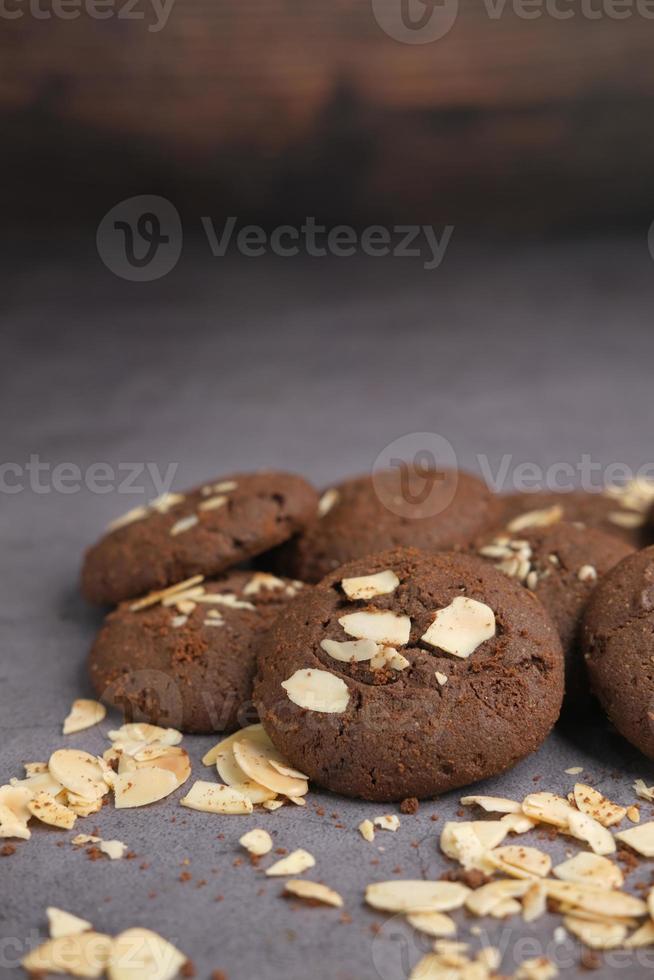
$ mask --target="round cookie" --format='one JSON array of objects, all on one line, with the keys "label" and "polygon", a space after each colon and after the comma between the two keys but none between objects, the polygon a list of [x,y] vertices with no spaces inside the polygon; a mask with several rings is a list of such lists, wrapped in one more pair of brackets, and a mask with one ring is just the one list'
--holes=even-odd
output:
[{"label": "round cookie", "polygon": [[168,493],[145,507],[138,507],[110,525],[107,534],[86,553],[82,571],[82,592],[89,601],[103,605],[114,604],[199,574],[213,576],[284,541],[300,530],[315,516],[318,500],[315,490],[301,477],[284,473],[268,471],[252,474],[237,474],[219,479],[183,493]]},{"label": "round cookie", "polygon": [[254,698],[262,723],[273,742],[296,767],[321,786],[344,795],[379,801],[429,797],[503,771],[540,746],[558,717],[563,693],[563,654],[555,628],[539,601],[528,591],[480,559],[457,553],[425,554],[414,549],[399,549],[351,562],[299,596],[273,626],[261,644]]},{"label": "round cookie", "polygon": [[532,591],[545,607],[558,631],[566,660],[566,699],[579,704],[587,687],[583,662],[579,649],[580,627],[584,609],[599,580],[614,566],[634,550],[619,538],[594,529],[562,521],[547,526],[527,528],[513,535],[506,532],[490,536],[478,545],[475,553]]},{"label": "round cookie", "polygon": [[206,733],[227,730],[252,721],[251,687],[256,664],[257,644],[290,598],[297,594],[302,583],[281,580],[265,573],[237,571],[216,580],[199,583],[191,579],[186,588],[157,593],[136,602],[122,604],[107,617],[91,651],[88,665],[93,687],[103,701],[122,710],[128,718],[173,727],[188,733]]},{"label": "round cookie", "polygon": [[278,551],[274,566],[284,573],[308,582],[316,582],[346,562],[394,547],[418,547],[423,550],[434,551],[464,547],[478,534],[497,523],[500,513],[498,499],[481,480],[467,473],[450,470],[419,472],[412,469],[395,469],[349,479],[327,490],[321,499],[318,519],[301,534]]},{"label": "round cookie", "polygon": [[643,547],[651,537],[648,514],[652,498],[641,481],[638,485],[635,481],[622,487],[610,487],[599,493],[591,493],[579,490],[568,492],[545,492],[504,494],[499,497],[502,508],[501,524],[509,526],[512,533],[517,533],[541,521],[552,523],[558,520],[581,523],[620,538],[635,548]]},{"label": "round cookie", "polygon": [[613,724],[621,734],[650,758],[654,758],[654,549],[650,547],[627,557],[606,575],[595,591],[587,607],[582,630],[582,647],[591,681],[592,688]]}]

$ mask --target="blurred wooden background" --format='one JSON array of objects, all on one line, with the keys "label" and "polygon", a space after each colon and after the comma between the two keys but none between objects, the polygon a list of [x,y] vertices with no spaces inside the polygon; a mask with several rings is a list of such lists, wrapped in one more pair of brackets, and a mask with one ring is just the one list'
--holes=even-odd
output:
[{"label": "blurred wooden background", "polygon": [[138,0],[146,20],[36,19],[28,15],[0,23],[1,202],[5,216],[64,220],[97,216],[123,196],[147,192],[167,194],[182,210],[273,222],[292,221],[311,213],[331,221],[465,221],[480,227],[561,228],[651,221],[654,216],[654,130],[651,123],[654,100],[654,21],[639,18],[585,20],[577,10],[575,18],[523,20],[508,10],[498,21],[489,18],[479,0],[461,0],[457,23],[443,40],[423,45],[402,44],[383,33],[366,0],[177,0],[165,28],[155,34],[146,28],[155,19],[148,1]]}]

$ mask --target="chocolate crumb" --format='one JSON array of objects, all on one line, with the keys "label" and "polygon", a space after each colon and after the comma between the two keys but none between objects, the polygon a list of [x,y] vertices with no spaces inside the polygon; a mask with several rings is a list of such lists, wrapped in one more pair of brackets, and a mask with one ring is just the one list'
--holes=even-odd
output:
[{"label": "chocolate crumb", "polygon": [[16,846],[11,844],[4,844],[0,849],[0,856],[7,857],[13,855],[16,851]]},{"label": "chocolate crumb", "polygon": [[185,978],[192,978],[196,976],[196,970],[193,961],[187,960],[183,965],[180,970],[180,975]]},{"label": "chocolate crumb", "polygon": [[419,806],[419,800],[415,797],[408,797],[401,802],[400,807],[400,812],[404,814],[412,815],[418,812]]},{"label": "chocolate crumb", "polygon": [[580,968],[584,970],[590,971],[598,969],[601,967],[602,963],[601,957],[595,952],[589,949],[582,950],[580,961]]}]

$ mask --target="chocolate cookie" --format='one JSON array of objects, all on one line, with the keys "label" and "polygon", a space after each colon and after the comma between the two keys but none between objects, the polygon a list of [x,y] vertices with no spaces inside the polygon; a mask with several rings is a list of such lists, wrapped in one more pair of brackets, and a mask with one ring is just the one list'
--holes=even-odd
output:
[{"label": "chocolate cookie", "polygon": [[596,529],[559,521],[548,526],[526,528],[513,535],[505,532],[489,537],[475,548],[477,554],[532,591],[545,607],[558,631],[566,659],[566,700],[579,704],[587,687],[583,662],[579,649],[580,625],[585,607],[600,578],[633,550],[626,542]]},{"label": "chocolate cookie", "polygon": [[251,707],[252,681],[255,670],[257,644],[290,598],[297,594],[302,583],[285,581],[264,573],[238,571],[213,581],[190,580],[161,593],[156,593],[134,603],[125,603],[108,615],[89,656],[89,670],[94,689],[103,701],[122,710],[128,718],[176,728],[189,733],[207,733],[226,730],[253,721],[244,715]]},{"label": "chocolate cookie", "polygon": [[254,698],[266,732],[291,763],[321,786],[344,795],[382,801],[429,797],[503,771],[540,745],[558,717],[563,693],[563,655],[556,631],[541,603],[526,589],[478,558],[454,553],[427,555],[414,549],[399,549],[351,562],[298,596],[262,641]]},{"label": "chocolate cookie", "polygon": [[250,557],[255,556],[284,541],[315,517],[318,500],[315,490],[302,478],[294,475],[269,471],[252,474],[238,474],[222,478],[185,492],[166,494],[145,507],[138,507],[113,523],[104,537],[86,553],[82,573],[82,591],[89,601],[99,604],[113,604],[166,586],[197,574],[213,576]]},{"label": "chocolate cookie", "polygon": [[654,758],[654,549],[650,547],[626,558],[604,577],[591,598],[584,619],[582,635],[582,647],[594,691],[618,731],[650,758]]},{"label": "chocolate cookie", "polygon": [[278,551],[274,566],[284,573],[308,582],[316,582],[345,562],[393,547],[418,547],[428,552],[463,547],[478,534],[498,522],[500,512],[498,498],[478,479],[470,474],[449,470],[418,471],[413,469],[396,469],[350,479],[326,491],[321,498],[319,517],[306,531]]},{"label": "chocolate cookie", "polygon": [[[634,481],[622,487],[608,487],[604,492],[592,493],[582,491],[522,493],[506,494],[499,497],[503,509],[501,525],[511,525],[511,533],[517,533],[536,524],[542,519],[552,524],[555,520],[579,522],[622,539],[635,548],[644,547],[652,539],[652,529],[648,516],[652,500],[652,485]],[[530,523],[529,518],[533,515],[534,524]]]}]

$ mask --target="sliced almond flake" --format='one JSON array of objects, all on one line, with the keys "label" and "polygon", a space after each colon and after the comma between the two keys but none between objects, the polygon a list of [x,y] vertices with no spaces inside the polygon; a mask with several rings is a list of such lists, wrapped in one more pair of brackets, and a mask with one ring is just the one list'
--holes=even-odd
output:
[{"label": "sliced almond flake", "polygon": [[388,814],[374,818],[374,825],[384,830],[395,832],[400,828],[400,820],[398,816],[393,814]]},{"label": "sliced almond flake", "polygon": [[53,907],[47,907],[46,911],[49,927],[49,934],[51,939],[57,939],[64,936],[75,935],[84,932],[93,928],[91,923],[63,910]]},{"label": "sliced almond flake", "polygon": [[283,580],[271,574],[263,572],[255,572],[252,577],[243,589],[243,595],[258,595],[262,590],[271,591],[285,588],[286,584]]},{"label": "sliced almond flake", "polygon": [[239,843],[251,854],[255,856],[262,856],[268,853],[273,847],[273,841],[268,832],[262,829],[256,828],[239,837]]},{"label": "sliced almond flake", "polygon": [[375,834],[374,825],[371,820],[365,818],[358,826],[358,830],[364,839],[369,842],[373,842],[375,838]]},{"label": "sliced almond flake", "polygon": [[347,709],[350,699],[348,687],[341,678],[325,670],[307,669],[301,669],[294,672],[292,676],[281,683],[290,700],[301,708],[322,713],[342,713]]},{"label": "sliced almond flake", "polygon": [[598,574],[596,568],[588,564],[584,564],[579,570],[577,574],[578,580],[584,583],[587,582],[596,582],[598,578]]},{"label": "sliced almond flake", "polygon": [[468,658],[480,645],[494,636],[496,628],[494,612],[489,606],[469,597],[457,596],[448,606],[437,611],[434,620],[420,639],[427,644],[463,659]]},{"label": "sliced almond flake", "polygon": [[381,645],[370,661],[370,665],[373,670],[386,669],[392,669],[402,671],[410,666],[410,661],[400,653],[393,647]]},{"label": "sliced almond flake", "polygon": [[180,519],[171,527],[169,532],[170,536],[177,536],[193,528],[199,523],[199,519],[196,514],[192,514]]},{"label": "sliced almond flake", "polygon": [[475,805],[478,806],[487,812],[507,814],[519,814],[521,811],[521,803],[505,798],[489,796],[467,796],[460,799],[460,803],[465,806]]},{"label": "sliced almond flake", "polygon": [[[29,795],[25,799],[34,797],[39,792],[44,791],[49,793],[55,797],[63,798],[65,791],[63,787],[49,772],[38,773],[23,780],[12,778],[10,781],[11,788],[16,789]],[[4,802],[4,793],[5,787],[0,787],[0,803]]]},{"label": "sliced almond flake", "polygon": [[206,595],[206,589],[202,585],[187,589],[164,597],[161,601],[162,606],[166,608],[174,606],[181,612],[187,613],[192,611],[191,605],[195,609],[195,603],[199,601]]},{"label": "sliced almond flake", "polygon": [[375,641],[367,639],[348,641],[337,641],[329,639],[321,640],[320,646],[329,656],[338,661],[348,663],[370,661],[377,653],[379,649],[378,645]]},{"label": "sliced almond flake", "polygon": [[576,906],[583,910],[600,915],[608,919],[635,917],[640,917],[647,913],[647,905],[641,900],[623,892],[586,885],[548,879],[544,884],[550,898],[570,906]]},{"label": "sliced almond flake", "polygon": [[340,492],[334,488],[330,488],[324,492],[319,501],[318,508],[318,517],[321,518],[325,516],[336,504],[340,498]]},{"label": "sliced almond flake", "polygon": [[212,511],[223,507],[227,502],[228,498],[224,495],[216,495],[207,498],[198,504],[198,509],[201,511]]},{"label": "sliced almond flake", "polygon": [[104,719],[106,715],[106,709],[103,705],[96,701],[91,699],[78,699],[74,701],[70,711],[63,724],[63,735],[72,734],[94,726]]},{"label": "sliced almond flake", "polygon": [[306,806],[306,801],[304,797],[298,796],[289,796],[288,798],[290,802],[297,806],[303,807]]},{"label": "sliced almond flake", "polygon": [[587,843],[595,854],[604,855],[616,852],[615,842],[611,833],[596,820],[587,814],[579,811],[573,811],[570,816],[567,833]]},{"label": "sliced almond flake", "polygon": [[554,505],[548,508],[533,510],[520,515],[512,520],[507,526],[507,530],[512,534],[528,529],[536,527],[548,527],[562,520],[564,515],[563,508],[559,505]]},{"label": "sliced almond flake", "polygon": [[24,767],[27,778],[28,777],[36,775],[40,775],[48,772],[48,767],[47,763],[41,762],[30,762],[24,763]]},{"label": "sliced almond flake", "polygon": [[524,960],[514,975],[512,980],[554,980],[559,974],[558,967],[547,958],[543,956]]},{"label": "sliced almond flake", "polygon": [[171,623],[172,628],[181,628],[187,623],[188,619],[188,615],[177,615],[172,618]]},{"label": "sliced almond flake", "polygon": [[389,594],[395,591],[400,584],[400,580],[391,568],[371,575],[348,578],[344,578],[341,582],[341,586],[347,597],[352,600],[370,599],[377,596]]},{"label": "sliced almond flake", "polygon": [[646,515],[642,514],[617,511],[608,513],[608,520],[615,525],[628,529],[634,529],[642,527],[645,523],[646,519]]},{"label": "sliced almond flake", "polygon": [[[409,975],[409,980],[456,980],[465,975],[461,971],[471,965],[468,959],[462,957],[446,956],[435,953],[427,953],[417,963]],[[488,974],[484,973],[482,977],[476,976],[471,980],[486,980]]]},{"label": "sliced almond flake", "polygon": [[144,769],[154,767],[172,772],[176,778],[178,787],[184,784],[191,775],[191,766],[190,759],[186,750],[176,746],[157,745],[157,743],[152,743],[134,755],[134,761],[138,769]]},{"label": "sliced almond flake", "polygon": [[269,759],[271,755],[276,758],[274,747],[260,724],[256,724],[241,730],[221,741],[205,754],[202,761],[206,765],[211,765],[215,763],[220,779],[225,783],[232,786],[254,804],[262,803],[275,800],[276,793],[253,780],[249,779],[246,774],[237,763],[234,756],[233,748],[235,741],[246,740],[254,746],[262,749]]},{"label": "sliced almond flake", "polygon": [[436,670],[435,675],[437,681],[440,686],[444,686],[448,680],[448,676]]},{"label": "sliced almond flake", "polygon": [[145,506],[141,505],[131,509],[122,515],[110,522],[106,527],[107,532],[112,532],[137,521],[147,518],[150,514],[149,509]]},{"label": "sliced almond flake", "polygon": [[109,731],[108,736],[112,742],[143,742],[148,743],[157,742],[168,746],[178,745],[183,739],[182,733],[172,728],[164,728],[147,723],[129,723],[116,730]]},{"label": "sliced almond flake", "polygon": [[99,843],[101,840],[101,838],[93,835],[83,834],[79,834],[71,839],[71,844],[77,846],[83,846],[89,843]]},{"label": "sliced almond flake", "polygon": [[225,480],[217,482],[213,485],[212,490],[219,493],[229,493],[237,489],[238,485],[237,481],[229,480]]},{"label": "sliced almond flake", "polygon": [[0,804],[12,811],[18,820],[25,823],[30,819],[31,813],[29,809],[29,802],[37,793],[30,788],[23,785],[5,785],[0,788]]},{"label": "sliced almond flake", "polygon": [[565,830],[569,824],[570,814],[576,812],[564,798],[547,792],[540,792],[527,795],[522,803],[522,810],[525,815],[533,819],[556,826]]},{"label": "sliced almond flake", "polygon": [[[259,746],[272,748],[272,743],[259,722],[243,728],[215,744],[202,758],[202,763],[207,766],[218,765],[223,761],[226,766],[228,758],[233,762],[232,746],[236,740],[246,738],[252,741]],[[219,770],[222,779],[229,784],[234,779],[238,781],[242,780],[245,774],[240,770],[233,774],[231,779]]]},{"label": "sliced almond flake", "polygon": [[170,943],[154,932],[141,928],[133,928],[120,933],[112,943],[108,967],[108,980],[174,980],[188,959]]},{"label": "sliced almond flake", "polygon": [[208,604],[217,604],[231,609],[242,610],[255,611],[256,607],[253,603],[240,599],[235,595],[231,593],[208,593],[198,597],[194,600],[199,603]]},{"label": "sliced almond flake", "polygon": [[234,742],[232,747],[235,760],[240,769],[251,779],[270,790],[284,795],[299,797],[305,795],[309,791],[306,777],[298,778],[284,775],[278,771],[270,764],[269,759],[273,757],[283,764],[283,758],[279,756],[275,749],[261,749],[245,738]]},{"label": "sliced almond flake", "polygon": [[625,948],[639,948],[654,945],[654,922],[649,920],[627,938],[624,943]]},{"label": "sliced almond flake", "polygon": [[379,910],[402,913],[450,911],[462,907],[472,890],[457,882],[413,880],[394,880],[367,885],[365,898],[368,904]]},{"label": "sliced almond flake", "polygon": [[180,801],[183,806],[203,812],[233,814],[247,814],[253,812],[253,804],[246,796],[231,786],[206,782],[198,779]]},{"label": "sliced almond flake", "polygon": [[446,937],[456,935],[456,925],[452,918],[446,914],[441,912],[416,912],[407,914],[407,920],[412,927],[418,931],[433,937]]},{"label": "sliced almond flake", "polygon": [[523,920],[526,922],[533,922],[542,916],[547,910],[547,893],[541,882],[534,881],[530,888],[525,894],[522,901]]},{"label": "sliced almond flake", "polygon": [[577,775],[583,772],[583,767],[579,766],[575,766],[564,770],[565,773],[569,775]]},{"label": "sliced almond flake", "polygon": [[604,888],[621,888],[624,881],[623,875],[619,867],[607,858],[596,854],[581,851],[571,858],[554,867],[553,874],[560,880],[598,886]]},{"label": "sliced almond flake", "polygon": [[448,822],[444,825],[440,839],[440,847],[447,856],[459,861],[466,870],[478,869],[486,872],[492,869],[485,857],[487,851],[501,844],[508,831],[506,826],[499,821],[475,821],[473,822]]},{"label": "sliced almond flake", "polygon": [[505,898],[491,909],[490,916],[497,919],[502,919],[511,917],[520,914],[522,907],[519,901],[513,898]]},{"label": "sliced almond flake", "polygon": [[176,603],[179,614],[188,617],[195,611],[196,607],[196,603],[192,601],[188,600],[181,600]]},{"label": "sliced almond flake", "polygon": [[532,882],[527,879],[501,879],[482,886],[469,894],[465,904],[469,911],[478,916],[484,916],[489,914],[499,905],[508,899],[522,898],[531,887]]},{"label": "sliced almond flake", "polygon": [[654,802],[654,786],[650,787],[646,785],[645,781],[641,779],[637,779],[634,784],[633,788],[637,795],[637,796],[650,802]]},{"label": "sliced almond flake", "polygon": [[588,785],[577,783],[574,788],[574,800],[577,807],[581,812],[586,813],[605,827],[611,826],[620,822],[626,814],[626,808],[612,802]]},{"label": "sliced almond flake", "polygon": [[68,790],[89,800],[105,795],[108,791],[108,787],[103,778],[102,770],[95,756],[81,750],[73,749],[61,749],[54,752],[49,759],[49,771],[53,778]]},{"label": "sliced almond flake", "polygon": [[144,806],[158,801],[168,796],[178,788],[178,780],[174,773],[168,770],[155,767],[150,767],[117,775],[114,785],[115,803],[116,808],[130,808]]},{"label": "sliced almond flake", "polygon": [[31,836],[31,832],[28,827],[26,822],[22,820],[7,806],[0,804],[0,838],[16,838],[28,840]]},{"label": "sliced almond flake", "polygon": [[546,877],[550,872],[552,863],[549,855],[535,848],[518,845],[507,845],[489,851],[486,857],[500,869],[506,873],[518,877]]},{"label": "sliced almond flake", "polygon": [[606,950],[622,946],[627,934],[626,926],[616,923],[591,922],[567,915],[564,919],[564,926],[587,946],[593,949]]},{"label": "sliced almond flake", "polygon": [[636,919],[632,917],[616,916],[608,916],[573,905],[564,902],[558,904],[558,912],[563,915],[568,915],[574,918],[589,922],[610,923],[619,923],[629,929],[636,927],[638,923]]},{"label": "sliced almond flake", "polygon": [[315,866],[315,859],[310,853],[303,849],[297,849],[287,856],[281,859],[266,869],[265,874],[268,876],[282,876],[300,874],[312,867]]},{"label": "sliced almond flake", "polygon": [[434,945],[434,950],[440,955],[444,957],[449,956],[457,956],[461,957],[467,954],[469,947],[468,943],[461,941],[454,941],[443,939],[439,939]]},{"label": "sliced almond flake", "polygon": [[495,947],[488,946],[478,950],[476,962],[484,966],[489,971],[494,972],[498,970],[500,966],[502,957],[500,950]]},{"label": "sliced almond flake", "polygon": [[409,642],[411,625],[410,617],[389,611],[371,609],[359,611],[345,615],[339,618],[339,623],[347,634],[357,639],[368,639],[383,645],[396,646],[403,646]]},{"label": "sliced almond flake", "polygon": [[627,808],[626,813],[627,818],[633,823],[640,823],[640,812],[637,806],[633,805]]},{"label": "sliced almond flake", "polygon": [[285,892],[299,898],[336,907],[343,907],[343,899],[338,893],[323,884],[299,879],[297,880],[293,879],[286,882],[284,888]]},{"label": "sliced almond flake", "polygon": [[95,980],[104,974],[108,962],[113,940],[108,936],[92,931],[85,931],[80,933],[63,936],[49,940],[30,952],[20,961],[27,974],[41,974],[56,973]]},{"label": "sliced almond flake", "polygon": [[269,763],[276,771],[282,775],[306,781],[310,778],[307,775],[274,757],[268,754],[266,759]]},{"label": "sliced almond flake", "polygon": [[500,822],[506,826],[509,833],[520,834],[526,833],[533,829],[537,825],[537,821],[534,820],[521,813],[509,813],[502,816]]},{"label": "sliced almond flake", "polygon": [[649,892],[647,898],[647,903],[648,911],[650,916],[654,921],[654,887]]},{"label": "sliced almond flake", "polygon": [[27,804],[32,815],[42,822],[54,827],[69,830],[74,826],[77,816],[74,811],[56,801],[50,794],[43,792],[38,794]]},{"label": "sliced almond flake", "polygon": [[277,799],[272,799],[263,801],[262,806],[267,810],[273,812],[280,808],[284,805],[284,801]]},{"label": "sliced almond flake", "polygon": [[165,492],[155,498],[149,502],[149,507],[157,512],[161,514],[165,514],[174,507],[184,502],[185,498],[184,494],[172,492]]},{"label": "sliced almond flake", "polygon": [[654,822],[651,821],[620,832],[615,835],[615,839],[626,844],[638,853],[646,857],[654,857]]},{"label": "sliced almond flake", "polygon": [[154,591],[132,603],[129,607],[130,611],[134,612],[157,604],[165,599],[178,593],[183,593],[194,586],[198,585],[204,580],[204,576],[199,574],[161,590]]},{"label": "sliced almond flake", "polygon": [[127,845],[120,841],[115,839],[113,840],[104,840],[100,842],[99,849],[104,853],[112,860],[122,859],[128,851]]}]

